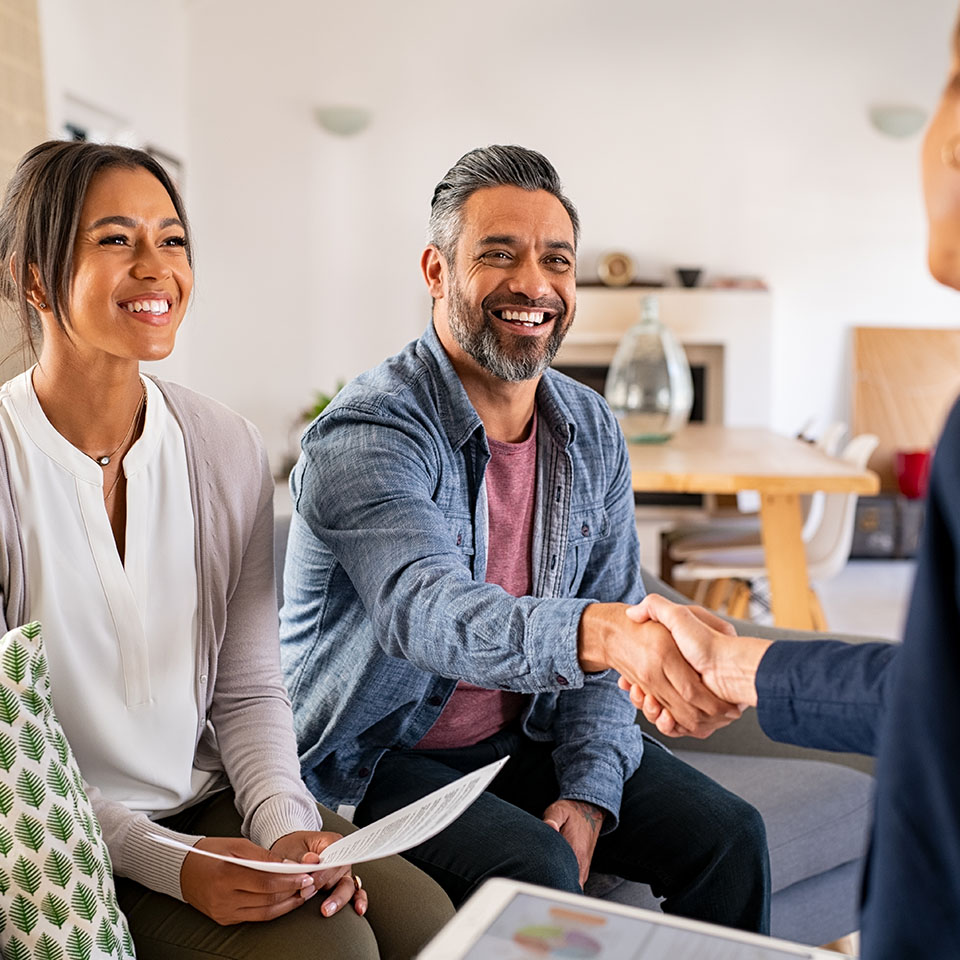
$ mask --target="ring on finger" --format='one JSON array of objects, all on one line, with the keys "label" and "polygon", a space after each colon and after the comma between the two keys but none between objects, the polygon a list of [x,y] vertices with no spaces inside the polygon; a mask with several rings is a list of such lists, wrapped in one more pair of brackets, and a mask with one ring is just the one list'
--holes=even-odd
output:
[{"label": "ring on finger", "polygon": [[359,892],[362,888],[362,882],[359,876],[353,873],[352,878],[355,888],[355,892]]}]

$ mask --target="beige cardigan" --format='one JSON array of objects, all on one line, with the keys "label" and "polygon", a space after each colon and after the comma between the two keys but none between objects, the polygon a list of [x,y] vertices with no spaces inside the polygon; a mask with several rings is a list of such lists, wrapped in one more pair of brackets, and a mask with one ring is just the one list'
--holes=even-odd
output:
[{"label": "beige cardigan", "polygon": [[[196,765],[204,770],[223,771],[234,790],[246,837],[266,848],[291,831],[321,829],[316,803],[301,781],[290,706],[280,670],[273,548],[273,484],[261,439],[250,423],[217,402],[173,383],[156,381],[183,433],[193,502],[198,586],[198,624]],[[118,802],[105,800],[94,785],[86,787],[102,827],[116,873],[181,900],[180,871],[185,854],[149,840],[146,834],[159,832],[192,845],[198,838],[169,831]],[[2,593],[2,630],[31,621],[29,587],[25,580],[19,521],[9,484],[6,455],[0,443],[0,589]]]}]

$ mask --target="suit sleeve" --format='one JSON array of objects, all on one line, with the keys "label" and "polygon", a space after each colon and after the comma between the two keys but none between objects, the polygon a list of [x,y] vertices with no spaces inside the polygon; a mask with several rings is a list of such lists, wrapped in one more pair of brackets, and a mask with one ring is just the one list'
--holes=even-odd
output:
[{"label": "suit sleeve", "polygon": [[813,641],[776,641],[766,650],[757,672],[758,718],[762,729],[771,739],[807,747],[872,755],[876,754],[879,729],[889,698],[898,645],[882,642],[855,644],[827,640]]}]

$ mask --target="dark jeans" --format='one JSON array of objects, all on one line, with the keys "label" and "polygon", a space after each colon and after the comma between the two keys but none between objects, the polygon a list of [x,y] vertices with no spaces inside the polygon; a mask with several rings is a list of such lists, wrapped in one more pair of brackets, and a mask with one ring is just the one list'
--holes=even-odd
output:
[{"label": "dark jeans", "polygon": [[[649,884],[666,912],[766,934],[769,930],[770,876],[764,824],[755,808],[658,746],[647,743],[640,769],[625,782],[618,828],[599,837],[592,864],[594,870]],[[504,731],[474,746],[462,749],[388,752],[379,762],[372,782],[354,819],[362,827],[466,773],[509,753],[512,757],[485,793],[449,828],[403,855],[436,880],[458,906],[485,878],[506,877],[579,893],[577,858],[563,837],[540,820],[543,810],[560,797],[551,754],[553,745],[534,742],[515,731]]]},{"label": "dark jeans", "polygon": [[[435,883],[397,856],[358,865],[357,870],[370,894],[368,913],[361,919],[349,904],[332,917],[321,916],[322,893],[281,918],[222,927],[186,903],[147,889],[127,878],[115,878],[119,904],[127,917],[139,960],[386,960],[411,960],[453,913],[450,903]],[[204,800],[162,823],[190,833],[218,836],[240,836],[240,818],[234,806],[233,792],[229,789]],[[347,834],[356,828],[333,813],[321,807],[325,829]]]}]

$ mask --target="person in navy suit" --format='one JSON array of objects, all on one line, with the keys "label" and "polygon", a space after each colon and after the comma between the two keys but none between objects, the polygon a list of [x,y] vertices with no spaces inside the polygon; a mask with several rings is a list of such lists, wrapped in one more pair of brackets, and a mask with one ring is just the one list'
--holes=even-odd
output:
[{"label": "person in navy suit", "polygon": [[[960,402],[951,411],[935,453],[915,581],[902,645],[879,643],[847,644],[830,640],[792,642],[736,637],[730,625],[702,608],[683,607],[653,594],[627,613],[634,619],[656,619],[669,628],[685,656],[716,695],[739,705],[756,705],[763,730],[773,739],[805,746],[877,755],[877,788],[870,850],[863,884],[861,957],[865,960],[890,960],[923,956],[925,960],[960,959]],[[942,283],[960,291],[960,28],[957,24],[949,81],[923,141],[923,180],[929,227],[928,261],[932,275]],[[633,687],[630,697],[664,734],[708,736],[710,730],[683,731],[655,700]]]},{"label": "person in navy suit", "polygon": [[[877,755],[877,791],[870,850],[864,880],[862,910],[862,958],[884,960],[914,956],[955,960],[960,956],[960,736],[960,402],[952,410],[936,450],[914,586],[902,645],[877,642],[851,644],[833,640],[781,641],[737,636],[730,624],[702,608],[681,606],[652,593],[627,614],[635,619],[653,619],[665,625],[712,693],[735,704],[756,706],[761,727],[771,739],[809,747]],[[630,696],[662,733],[674,736],[708,731],[684,731],[657,702],[633,687]]]}]

